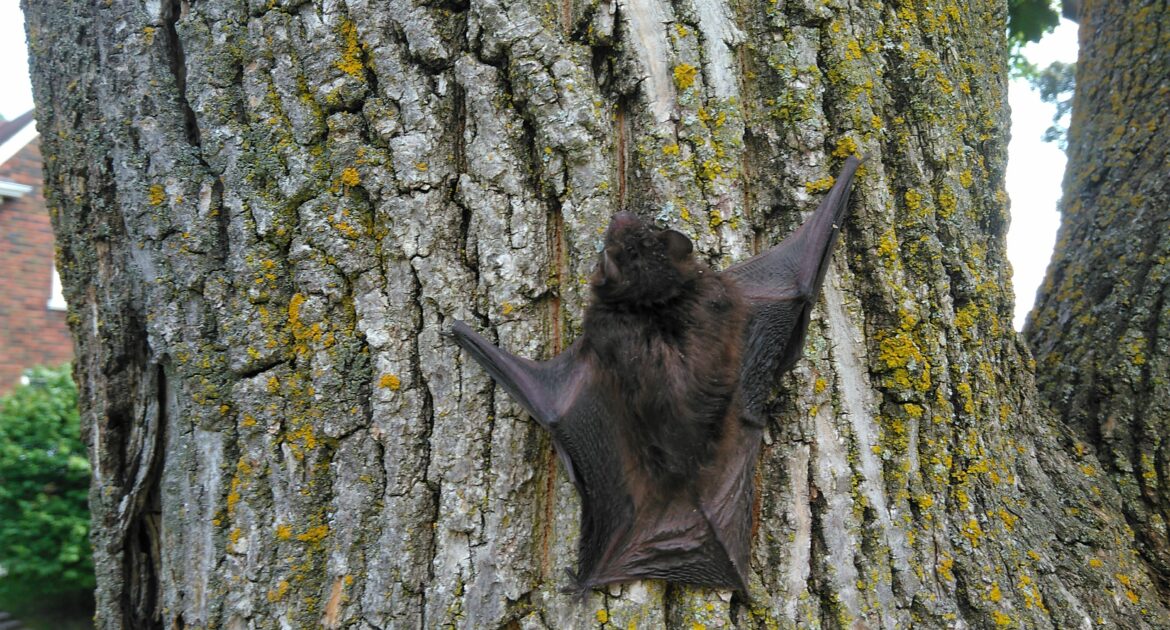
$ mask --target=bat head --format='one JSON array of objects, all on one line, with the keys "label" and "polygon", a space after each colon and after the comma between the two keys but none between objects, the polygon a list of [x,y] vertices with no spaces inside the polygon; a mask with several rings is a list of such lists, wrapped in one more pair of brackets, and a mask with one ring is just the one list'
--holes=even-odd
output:
[{"label": "bat head", "polygon": [[686,236],[674,230],[655,228],[630,212],[619,212],[613,218],[606,232],[604,244],[590,282],[596,297],[603,302],[645,306],[664,303],[678,297],[701,272],[701,266],[694,260],[692,243]]}]

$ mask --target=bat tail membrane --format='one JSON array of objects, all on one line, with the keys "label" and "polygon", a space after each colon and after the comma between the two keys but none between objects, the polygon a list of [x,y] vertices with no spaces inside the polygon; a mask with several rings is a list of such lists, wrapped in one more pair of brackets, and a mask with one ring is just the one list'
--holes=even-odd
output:
[{"label": "bat tail membrane", "polygon": [[575,345],[552,361],[541,363],[515,356],[497,347],[459,320],[455,320],[451,332],[457,344],[471,355],[489,374],[502,387],[542,425],[549,428],[557,423],[563,405],[565,385],[573,380],[568,378],[567,369],[571,369]]}]

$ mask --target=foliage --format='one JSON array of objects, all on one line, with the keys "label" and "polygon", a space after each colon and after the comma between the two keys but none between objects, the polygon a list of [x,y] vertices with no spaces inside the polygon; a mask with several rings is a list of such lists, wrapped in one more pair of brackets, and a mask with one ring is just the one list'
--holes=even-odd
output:
[{"label": "foliage", "polygon": [[1010,0],[1009,5],[1008,24],[1009,40],[1014,49],[1027,43],[1039,41],[1042,36],[1052,31],[1059,23],[1060,16],[1050,0]]},{"label": "foliage", "polygon": [[1027,79],[1033,88],[1040,92],[1042,101],[1056,104],[1056,112],[1053,117],[1053,124],[1044,132],[1043,139],[1048,142],[1056,142],[1062,150],[1067,149],[1067,132],[1075,81],[1075,64],[1056,62],[1043,69],[1028,61],[1022,53],[1022,47],[1028,43],[1036,42],[1049,33],[1059,24],[1060,15],[1050,0],[1009,0],[1008,32],[1012,73],[1013,77]]},{"label": "foliage", "polygon": [[1051,0],[1009,0],[1008,37],[1010,51],[1012,74],[1017,77],[1033,77],[1039,72],[1036,66],[1025,59],[1021,51],[1024,45],[1039,41],[1044,35],[1053,31],[1060,21],[1060,15],[1054,7]]},{"label": "foliage", "polygon": [[89,467],[80,435],[76,388],[67,365],[59,368],[35,368],[27,372],[28,382],[0,399],[0,603],[20,602],[47,595],[93,588],[94,576],[89,541],[89,514],[87,506]]},{"label": "foliage", "polygon": [[1074,89],[1076,64],[1072,63],[1054,62],[1046,68],[1028,77],[1030,84],[1039,91],[1042,101],[1055,104],[1056,111],[1053,117],[1053,125],[1046,130],[1043,137],[1045,141],[1058,143],[1062,150],[1067,149],[1067,136]]}]

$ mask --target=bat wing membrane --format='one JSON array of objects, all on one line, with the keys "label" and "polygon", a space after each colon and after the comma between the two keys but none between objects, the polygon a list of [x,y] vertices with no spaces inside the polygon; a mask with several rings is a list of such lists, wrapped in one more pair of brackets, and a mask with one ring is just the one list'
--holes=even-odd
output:
[{"label": "bat wing membrane", "polygon": [[581,498],[582,516],[579,555],[578,579],[583,585],[606,567],[607,558],[626,536],[634,523],[634,508],[625,479],[630,465],[621,458],[623,452],[618,442],[622,433],[618,424],[623,410],[608,408],[607,401],[613,398],[598,390],[602,385],[578,341],[552,360],[538,362],[515,356],[497,347],[462,322],[455,320],[452,330],[455,340],[542,426],[550,432],[554,446]]},{"label": "bat wing membrane", "polygon": [[853,176],[861,161],[851,156],[846,162],[834,185],[810,218],[778,245],[759,255],[722,271],[731,275],[740,285],[748,299],[754,302],[763,300],[794,299],[814,300],[825,275],[840,226],[846,215]]},{"label": "bat wing membrane", "polygon": [[585,380],[585,372],[576,360],[580,343],[575,344],[553,359],[545,362],[538,362],[515,356],[497,347],[461,321],[455,320],[451,331],[458,345],[468,352],[491,376],[545,428],[550,428],[556,425],[578,396]]},{"label": "bat wing membrane", "polygon": [[791,368],[801,356],[811,311],[821,287],[841,225],[848,211],[848,200],[854,174],[861,161],[851,156],[846,162],[834,185],[810,218],[778,245],[759,255],[725,270],[738,284],[751,305],[751,314],[747,330],[741,381],[746,421],[753,424],[762,422],[760,414],[778,374]]}]

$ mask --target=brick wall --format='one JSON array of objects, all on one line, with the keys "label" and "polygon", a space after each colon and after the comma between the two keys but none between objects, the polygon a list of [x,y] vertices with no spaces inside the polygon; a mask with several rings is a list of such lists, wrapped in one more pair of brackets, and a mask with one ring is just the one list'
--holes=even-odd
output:
[{"label": "brick wall", "polygon": [[41,157],[38,140],[33,141],[0,167],[0,178],[35,187],[32,192],[19,199],[0,198],[0,394],[5,393],[18,383],[23,369],[40,364],[56,365],[72,359],[72,347],[64,312],[46,308],[50,296],[54,243],[49,217],[42,194]]}]

